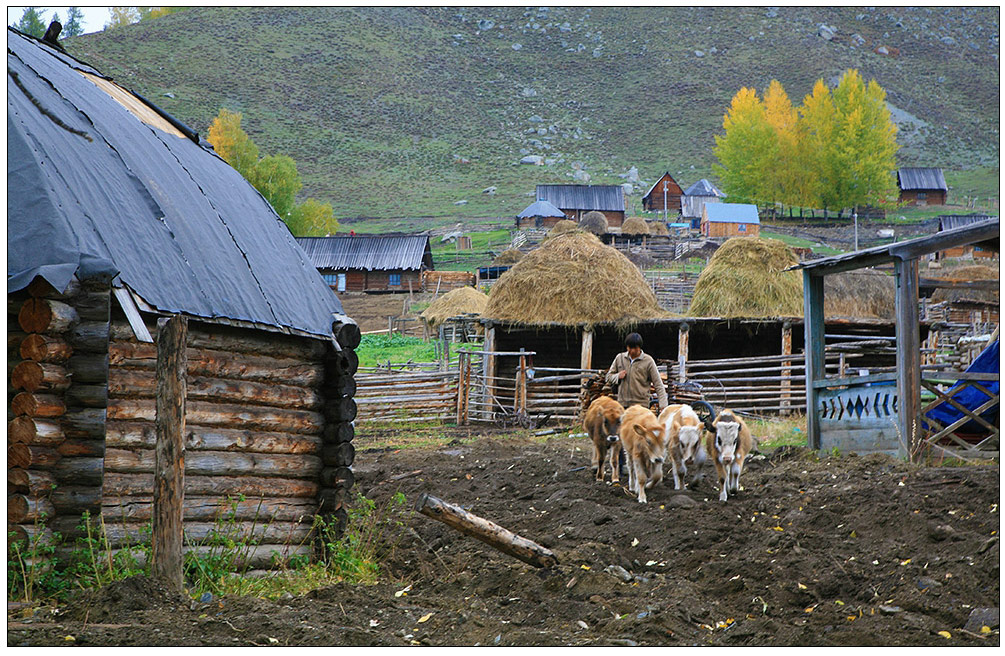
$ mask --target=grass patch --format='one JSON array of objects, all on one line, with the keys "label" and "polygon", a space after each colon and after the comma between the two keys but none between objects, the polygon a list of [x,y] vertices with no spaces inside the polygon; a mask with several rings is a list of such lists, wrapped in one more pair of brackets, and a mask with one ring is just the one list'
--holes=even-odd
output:
[{"label": "grass patch", "polygon": [[415,362],[434,362],[436,358],[436,349],[434,343],[422,340],[421,338],[394,333],[390,335],[384,334],[363,335],[359,346],[356,350],[360,366],[376,366],[377,364]]},{"label": "grass patch", "polygon": [[782,446],[807,446],[806,423],[805,415],[796,417],[782,417],[767,419],[746,419],[748,426],[758,442],[758,449],[762,451],[769,451]]},{"label": "grass patch", "polygon": [[825,246],[817,242],[808,239],[772,232],[766,229],[761,229],[760,234],[761,238],[779,240],[791,247],[812,248],[815,253],[827,256],[839,254],[845,252],[834,248]]}]

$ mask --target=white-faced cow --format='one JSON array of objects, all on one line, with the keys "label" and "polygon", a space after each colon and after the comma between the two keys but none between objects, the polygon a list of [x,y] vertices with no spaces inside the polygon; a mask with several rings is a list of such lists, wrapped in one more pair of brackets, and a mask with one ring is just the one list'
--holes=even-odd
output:
[{"label": "white-faced cow", "polygon": [[607,396],[601,396],[593,401],[589,407],[584,419],[584,427],[591,439],[594,447],[591,465],[596,480],[601,483],[604,479],[604,459],[610,448],[610,463],[612,471],[611,483],[620,482],[620,475],[618,457],[620,452],[619,435],[619,430],[625,410],[617,400]]},{"label": "white-faced cow", "polygon": [[720,488],[720,501],[727,501],[727,491],[735,494],[739,489],[739,479],[745,459],[751,450],[753,443],[751,434],[744,421],[730,410],[723,410],[712,423],[713,430],[708,433],[706,440],[707,451],[712,457],[717,471]]},{"label": "white-faced cow", "polygon": [[667,456],[671,463],[675,489],[679,490],[685,488],[689,464],[692,469],[692,485],[697,478],[698,471],[705,462],[707,457],[701,438],[703,427],[702,421],[690,405],[670,405],[662,411],[658,419],[666,427]]}]

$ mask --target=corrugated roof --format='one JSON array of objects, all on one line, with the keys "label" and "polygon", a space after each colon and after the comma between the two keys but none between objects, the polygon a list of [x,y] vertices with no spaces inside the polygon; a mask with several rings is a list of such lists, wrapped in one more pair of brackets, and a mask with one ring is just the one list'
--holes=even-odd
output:
[{"label": "corrugated roof", "polygon": [[712,222],[735,223],[760,224],[756,205],[748,204],[724,203],[719,202],[717,203],[707,203],[704,207],[707,213],[707,221]]},{"label": "corrugated roof", "polygon": [[989,220],[993,217],[989,215],[979,214],[972,214],[968,215],[942,215],[938,217],[939,225],[939,231],[943,231],[952,229],[975,223]]},{"label": "corrugated roof", "polygon": [[527,208],[517,215],[518,218],[531,218],[540,217],[544,218],[551,217],[564,217],[565,215],[561,210],[546,200],[538,200],[531,204]]},{"label": "corrugated roof", "polygon": [[902,168],[898,170],[898,183],[901,190],[918,190],[939,189],[945,191],[949,191],[941,168]]},{"label": "corrugated roof", "polygon": [[713,196],[721,198],[725,198],[727,195],[716,187],[706,179],[702,179],[689,187],[684,193],[687,196]]},{"label": "corrugated roof", "polygon": [[8,28],[8,293],[25,288],[37,274],[62,291],[73,277],[116,276],[155,310],[181,313],[211,321],[216,318],[251,322],[279,330],[291,329],[330,338],[333,320],[346,321],[339,301],[264,198],[220,157],[168,125],[154,107],[110,81],[94,69],[40,41]]},{"label": "corrugated roof", "polygon": [[537,185],[536,191],[538,200],[546,200],[556,207],[562,209],[609,211],[625,212],[624,192],[621,185]]},{"label": "corrugated roof", "polygon": [[358,236],[302,237],[296,239],[317,269],[351,270],[420,270],[424,264],[427,269],[433,268],[428,235]]}]

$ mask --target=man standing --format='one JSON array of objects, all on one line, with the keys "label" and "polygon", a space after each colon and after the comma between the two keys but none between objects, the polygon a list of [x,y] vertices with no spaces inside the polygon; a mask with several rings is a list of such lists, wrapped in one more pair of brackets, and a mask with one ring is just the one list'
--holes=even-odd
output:
[{"label": "man standing", "polygon": [[606,380],[611,386],[618,385],[617,399],[625,409],[636,403],[648,408],[650,399],[650,385],[657,391],[660,412],[668,405],[667,393],[656,364],[652,357],[642,352],[643,338],[637,333],[632,333],[627,336],[625,343],[627,350],[616,356],[606,376]]}]

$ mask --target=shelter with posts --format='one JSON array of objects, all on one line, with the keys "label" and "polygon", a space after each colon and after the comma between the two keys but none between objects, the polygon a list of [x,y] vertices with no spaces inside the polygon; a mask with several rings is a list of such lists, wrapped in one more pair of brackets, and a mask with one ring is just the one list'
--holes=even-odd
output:
[{"label": "shelter with posts", "polygon": [[417,291],[422,287],[423,272],[434,270],[429,235],[339,235],[328,237],[298,237],[297,241],[330,287],[339,292],[397,292],[413,290]]},{"label": "shelter with posts", "polygon": [[680,186],[667,171],[657,180],[643,197],[642,202],[644,211],[664,212],[667,216],[677,216],[681,213],[683,192]]},{"label": "shelter with posts", "polygon": [[[44,42],[8,29],[8,404],[8,530],[23,538],[55,531],[73,540],[84,512],[106,527],[110,548],[136,543],[154,513],[154,484],[165,469],[183,480],[179,501],[186,544],[192,549],[212,532],[216,518],[231,512],[241,536],[256,541],[247,556],[250,567],[270,567],[279,558],[312,553],[309,537],[314,514],[330,513],[344,525],[346,496],[352,484],[354,397],[359,330],[265,199],[190,129],[87,65]],[[170,432],[164,429],[159,361],[166,345],[161,319],[186,327],[174,353],[183,362],[171,377],[180,383],[169,397],[184,410]],[[163,433],[171,432],[185,454],[166,463],[160,456]]]},{"label": "shelter with posts", "polygon": [[[809,446],[815,449],[838,449],[862,452],[881,451],[917,459],[929,452],[954,456],[998,456],[999,449],[998,405],[999,401],[997,361],[993,371],[956,371],[937,364],[922,366],[918,291],[919,259],[933,253],[970,244],[997,251],[1001,234],[997,217],[924,237],[799,264],[795,268],[802,269],[804,282],[806,366],[807,427]],[[825,276],[883,264],[893,264],[896,278],[896,369],[889,373],[829,376],[824,370],[824,284]],[[939,427],[928,412],[946,404],[961,412],[961,418]],[[953,397],[968,388],[979,393],[975,400],[965,405]],[[961,435],[961,430],[975,430],[977,434]]]},{"label": "shelter with posts", "polygon": [[596,211],[604,214],[609,227],[621,227],[625,217],[625,201],[623,188],[618,185],[542,185],[536,187],[537,198],[547,202],[562,211],[567,219],[578,222],[589,212]]},{"label": "shelter with posts", "polygon": [[919,206],[932,205],[946,205],[948,188],[941,168],[906,167],[898,169],[897,174],[898,187],[900,190],[899,201],[906,204]]}]

